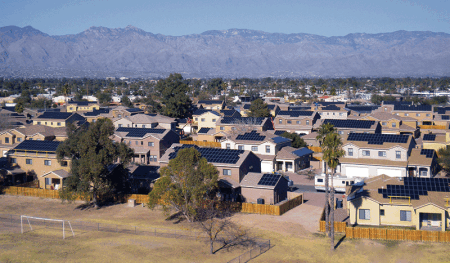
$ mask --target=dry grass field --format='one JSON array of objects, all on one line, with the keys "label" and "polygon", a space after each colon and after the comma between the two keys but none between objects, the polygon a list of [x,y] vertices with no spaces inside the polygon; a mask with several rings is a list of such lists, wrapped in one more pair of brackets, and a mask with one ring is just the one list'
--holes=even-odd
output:
[{"label": "dry grass field", "polygon": [[[208,246],[200,240],[133,235],[129,234],[88,231],[77,233],[75,237],[63,240],[61,230],[41,229],[23,234],[3,234],[0,228],[0,262],[164,262],[226,262],[244,252],[242,249],[222,250],[213,255],[209,255]],[[255,235],[271,239],[272,248],[267,252],[252,260],[252,262],[331,262],[450,262],[449,248],[450,244],[434,243],[394,242],[385,242],[369,240],[344,240],[333,254],[329,252],[329,240],[321,234],[308,232],[298,224],[285,222],[274,216],[237,214],[232,220],[250,229]],[[78,219],[93,222],[131,225],[135,226],[180,229],[187,229],[192,226],[184,221],[176,224],[172,221],[167,221],[160,211],[152,211],[145,207],[130,208],[125,205],[116,205],[95,209],[78,209],[79,204],[63,204],[58,200],[0,195],[0,213],[21,214],[34,216],[72,220]]]}]

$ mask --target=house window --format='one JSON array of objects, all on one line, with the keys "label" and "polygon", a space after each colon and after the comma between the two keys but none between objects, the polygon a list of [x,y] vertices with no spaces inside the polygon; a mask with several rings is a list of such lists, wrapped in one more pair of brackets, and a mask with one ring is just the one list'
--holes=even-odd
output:
[{"label": "house window", "polygon": [[45,185],[51,185],[51,178],[45,178]]},{"label": "house window", "polygon": [[231,149],[230,143],[226,143],[226,149]]},{"label": "house window", "polygon": [[430,114],[426,114],[427,117],[430,117]]},{"label": "house window", "polygon": [[235,130],[236,130],[236,127],[233,127],[230,129]]},{"label": "house window", "polygon": [[344,133],[344,131],[338,131],[339,136],[340,135],[343,135]]},{"label": "house window", "polygon": [[61,126],[61,123],[59,122],[58,121],[57,126]]},{"label": "house window", "polygon": [[11,158],[10,160],[11,164],[16,164],[17,163],[17,159],[15,158]]},{"label": "house window", "polygon": [[292,122],[293,121],[289,120],[288,119],[287,124],[292,124]]},{"label": "house window", "polygon": [[387,108],[385,106],[384,111],[387,111]]},{"label": "house window", "polygon": [[394,121],[392,124],[392,127],[396,127],[396,123]]},{"label": "house window", "polygon": [[308,120],[306,120],[306,125],[309,125],[310,123],[310,121]]},{"label": "house window", "polygon": [[362,153],[363,156],[370,156],[370,151],[366,150],[363,150]]},{"label": "house window", "polygon": [[20,137],[18,137],[17,140],[18,142],[22,142],[22,138]]},{"label": "house window", "polygon": [[205,122],[205,118],[203,118],[202,117],[201,122]]},{"label": "house window", "polygon": [[216,119],[212,119],[212,122],[216,122]]},{"label": "house window", "polygon": [[411,221],[411,211],[401,210],[400,213],[400,221]]},{"label": "house window", "polygon": [[396,159],[401,159],[401,151],[396,151]]},{"label": "house window", "polygon": [[353,150],[354,149],[350,148],[348,150],[348,156],[353,156]]},{"label": "house window", "polygon": [[146,126],[144,125],[142,125],[142,128],[146,128]]},{"label": "house window", "polygon": [[138,145],[139,142],[137,141],[135,141],[135,145]]},{"label": "house window", "polygon": [[121,118],[123,116],[120,114],[118,114],[118,117]]},{"label": "house window", "polygon": [[143,141],[140,141],[140,144],[143,145]]},{"label": "house window", "polygon": [[370,210],[368,209],[360,209],[359,212],[359,219],[366,220],[370,220]]},{"label": "house window", "polygon": [[282,119],[279,119],[279,124],[282,124]]},{"label": "house window", "polygon": [[135,128],[139,127],[137,126],[139,125],[135,124]]},{"label": "house window", "polygon": [[10,139],[9,141],[9,137],[5,137],[5,143],[9,143]]},{"label": "house window", "polygon": [[378,151],[378,156],[381,157],[386,157],[386,151]]},{"label": "house window", "polygon": [[270,145],[266,145],[266,153],[270,153]]},{"label": "house window", "polygon": [[244,150],[244,146],[242,145],[238,145],[238,150]]},{"label": "house window", "polygon": [[296,121],[297,124],[301,124],[301,121]]},{"label": "house window", "polygon": [[44,160],[44,165],[49,166],[51,166],[51,160]]},{"label": "house window", "polygon": [[155,155],[150,155],[149,157],[149,161],[152,162],[157,162],[157,156]]},{"label": "house window", "polygon": [[119,129],[120,128],[123,127],[123,124],[118,124]]},{"label": "house window", "polygon": [[225,130],[223,126],[222,127],[221,125],[220,130]]},{"label": "house window", "polygon": [[409,114],[407,113],[405,113],[404,116],[409,116]]},{"label": "house window", "polygon": [[427,168],[419,168],[419,175],[422,177],[426,177],[427,176],[427,172],[428,172]]},{"label": "house window", "polygon": [[384,209],[380,209],[380,216],[385,216],[385,210]]},{"label": "house window", "polygon": [[323,179],[317,179],[317,182],[322,183],[323,181]]},{"label": "house window", "polygon": [[420,115],[420,113],[418,113],[415,115],[419,117]]},{"label": "house window", "polygon": [[231,176],[231,169],[223,169],[223,175],[227,175]]},{"label": "house window", "polygon": [[382,125],[385,126],[387,125],[387,122],[382,122]]},{"label": "house window", "polygon": [[31,165],[32,165],[32,159],[26,159],[26,164]]},{"label": "house window", "polygon": [[195,118],[195,121],[198,121],[198,118]]},{"label": "house window", "polygon": [[41,122],[37,122],[37,125],[41,125]]},{"label": "house window", "polygon": [[256,146],[251,146],[251,151],[256,151],[257,152],[258,151],[258,147]]},{"label": "house window", "polygon": [[66,167],[67,167],[68,163],[67,161],[62,161],[61,164],[61,166]]},{"label": "house window", "polygon": [[148,142],[148,146],[153,147],[154,147],[154,142]]}]

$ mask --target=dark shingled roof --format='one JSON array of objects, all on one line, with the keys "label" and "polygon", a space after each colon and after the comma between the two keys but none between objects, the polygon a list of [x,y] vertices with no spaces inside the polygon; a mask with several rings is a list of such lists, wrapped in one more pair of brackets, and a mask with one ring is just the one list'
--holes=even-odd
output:
[{"label": "dark shingled roof", "polygon": [[313,116],[311,115],[315,112],[313,111],[279,111],[277,115],[278,116],[283,115],[287,115],[291,117],[308,116]]},{"label": "dark shingled roof", "polygon": [[339,128],[347,128],[366,129],[370,129],[375,123],[375,121],[365,120],[355,120],[349,119],[345,120],[335,119],[325,119],[322,124],[331,123],[334,127]]},{"label": "dark shingled roof", "polygon": [[394,105],[394,110],[401,111],[432,111],[432,106],[430,105]]},{"label": "dark shingled roof", "polygon": [[25,140],[22,142],[13,149],[14,150],[20,151],[25,150],[29,151],[48,152],[56,152],[56,150],[61,142],[57,141],[51,141],[29,140]]}]

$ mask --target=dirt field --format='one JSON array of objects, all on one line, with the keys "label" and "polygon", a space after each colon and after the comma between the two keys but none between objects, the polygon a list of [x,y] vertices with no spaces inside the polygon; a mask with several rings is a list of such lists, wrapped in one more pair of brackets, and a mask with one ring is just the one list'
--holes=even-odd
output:
[{"label": "dirt field", "polygon": [[[244,251],[238,249],[220,251],[214,255],[208,255],[208,248],[204,242],[196,240],[133,235],[120,233],[90,232],[77,233],[76,238],[61,239],[62,231],[51,231],[41,229],[23,234],[0,234],[0,262],[176,262],[227,262]],[[287,221],[280,217],[257,215],[237,214],[233,220],[248,228],[256,235],[271,239],[272,249],[251,261],[256,262],[382,262],[450,262],[449,244],[401,242],[382,242],[367,240],[344,240],[333,254],[329,252],[329,240],[321,234],[312,233],[293,221]],[[129,208],[125,205],[116,205],[102,208],[98,210],[90,209],[82,210],[77,208],[78,204],[63,204],[58,200],[0,195],[0,213],[5,213],[71,220],[82,220],[101,223],[124,224],[136,226],[178,229],[190,229],[191,224],[183,222],[176,224],[166,220],[160,211],[152,211],[145,207]],[[296,218],[301,221],[301,216],[297,214]]]}]

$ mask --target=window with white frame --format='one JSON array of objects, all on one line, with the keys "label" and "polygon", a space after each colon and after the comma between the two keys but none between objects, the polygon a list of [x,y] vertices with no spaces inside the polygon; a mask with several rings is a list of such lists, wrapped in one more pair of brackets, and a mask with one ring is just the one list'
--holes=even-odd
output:
[{"label": "window with white frame", "polygon": [[18,142],[22,142],[22,138],[20,137],[18,137],[17,140]]},{"label": "window with white frame", "polygon": [[242,145],[238,145],[238,150],[244,150],[244,146]]},{"label": "window with white frame", "polygon": [[212,119],[212,122],[216,122],[216,119]]},{"label": "window with white frame", "polygon": [[386,157],[386,151],[378,151],[378,156],[381,157]]},{"label": "window with white frame", "polygon": [[340,135],[343,135],[344,133],[344,131],[338,131],[339,136]]},{"label": "window with white frame", "polygon": [[420,113],[418,113],[415,115],[419,117],[420,115]]},{"label": "window with white frame", "polygon": [[225,130],[225,127],[221,126],[220,125],[220,130]]},{"label": "window with white frame", "polygon": [[223,169],[223,175],[226,175],[231,176],[231,169]]},{"label": "window with white frame", "polygon": [[231,149],[231,147],[230,143],[226,143],[226,149]]},{"label": "window with white frame", "polygon": [[362,152],[362,156],[370,156],[370,151],[368,150],[363,150]]},{"label": "window with white frame", "polygon": [[253,151],[257,152],[258,150],[258,146],[251,146],[251,151]]},{"label": "window with white frame", "polygon": [[149,157],[149,161],[152,162],[157,162],[157,156],[155,155],[150,155]]},{"label": "window with white frame", "polygon": [[401,151],[396,151],[396,159],[401,159]]},{"label": "window with white frame", "polygon": [[9,137],[5,137],[5,143],[9,143],[10,141]]},{"label": "window with white frame", "polygon": [[292,122],[293,121],[289,120],[288,119],[287,124],[292,124]]},{"label": "window with white frame", "polygon": [[309,125],[310,123],[310,121],[308,120],[306,120],[306,125]]},{"label": "window with white frame", "polygon": [[32,165],[32,159],[26,159],[26,164],[31,165]]},{"label": "window with white frame", "polygon": [[411,211],[401,210],[400,211],[400,221],[411,221]]},{"label": "window with white frame", "polygon": [[359,209],[359,219],[364,220],[370,220],[370,210],[368,209]]},{"label": "window with white frame", "polygon": [[201,118],[201,122],[205,122],[205,118]]},{"label": "window with white frame", "polygon": [[387,125],[387,122],[382,122],[382,125],[385,126]]},{"label": "window with white frame", "polygon": [[123,124],[118,124],[119,129],[121,127],[123,127]]},{"label": "window with white frame", "polygon": [[44,160],[44,165],[49,166],[51,166],[51,160]]},{"label": "window with white frame", "polygon": [[282,124],[282,119],[279,119],[279,124]]},{"label": "window with white frame", "polygon": [[396,123],[394,121],[392,124],[392,127],[396,127]]},{"label": "window with white frame", "polygon": [[11,158],[10,161],[12,164],[16,164],[17,163],[17,159],[15,158]]},{"label": "window with white frame", "polygon": [[297,119],[296,124],[301,124],[301,121],[298,121]]},{"label": "window with white frame", "polygon": [[265,149],[266,147],[266,153],[270,153],[270,145],[266,145]]},{"label": "window with white frame", "polygon": [[353,156],[353,148],[348,148],[348,156]]},{"label": "window with white frame", "polygon": [[51,185],[51,178],[45,178],[45,185]]}]

